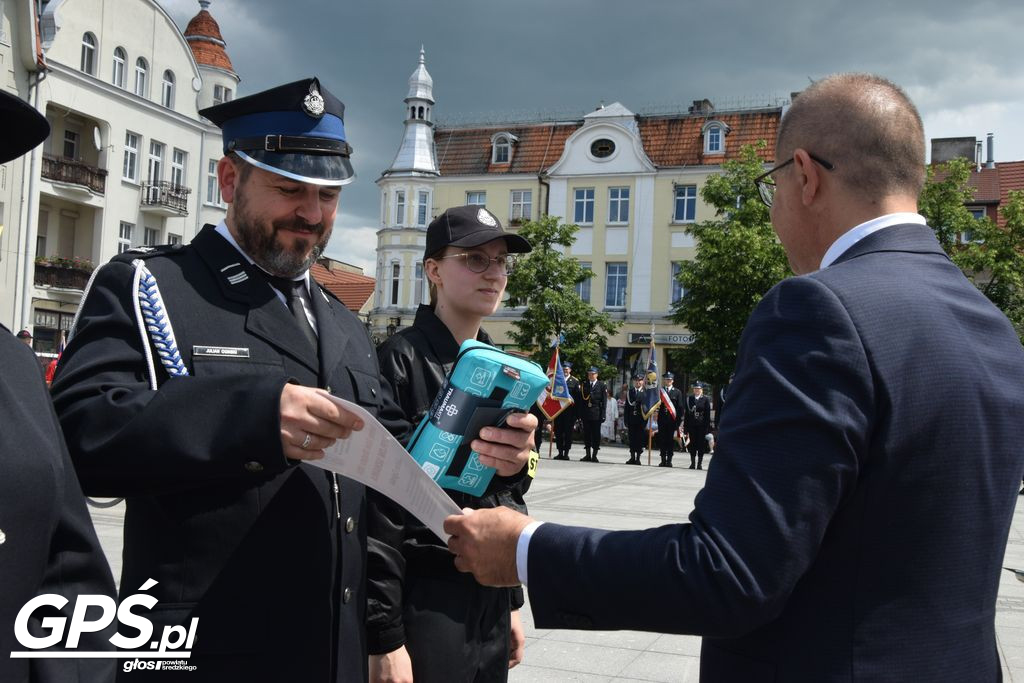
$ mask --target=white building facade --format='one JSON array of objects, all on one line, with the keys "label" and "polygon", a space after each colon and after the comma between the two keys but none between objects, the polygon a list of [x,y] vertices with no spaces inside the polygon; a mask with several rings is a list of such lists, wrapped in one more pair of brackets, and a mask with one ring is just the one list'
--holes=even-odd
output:
[{"label": "white building facade", "polygon": [[187,242],[207,223],[217,223],[225,214],[214,167],[222,155],[220,130],[198,115],[199,109],[232,98],[239,81],[228,60],[217,25],[205,1],[183,34],[160,5],[152,0],[50,0],[39,19],[46,66],[34,87],[34,103],[52,125],[49,139],[33,153],[36,171],[27,184],[27,221],[23,224],[22,261],[26,264],[12,290],[0,293],[5,302],[12,299],[10,323],[33,331],[37,353],[52,353],[61,332],[69,329],[91,270],[131,247]]}]

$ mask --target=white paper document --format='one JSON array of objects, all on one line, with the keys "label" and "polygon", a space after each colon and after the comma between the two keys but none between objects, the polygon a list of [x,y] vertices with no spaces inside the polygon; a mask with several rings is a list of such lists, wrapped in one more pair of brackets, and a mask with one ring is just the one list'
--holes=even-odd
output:
[{"label": "white paper document", "polygon": [[392,435],[367,411],[356,404],[334,396],[329,397],[345,410],[358,416],[365,423],[362,430],[352,432],[348,439],[341,439],[325,450],[325,458],[305,462],[342,475],[373,488],[399,504],[427,526],[446,543],[450,535],[443,531],[443,520],[451,514],[461,514],[461,510],[442,488],[430,477]]}]

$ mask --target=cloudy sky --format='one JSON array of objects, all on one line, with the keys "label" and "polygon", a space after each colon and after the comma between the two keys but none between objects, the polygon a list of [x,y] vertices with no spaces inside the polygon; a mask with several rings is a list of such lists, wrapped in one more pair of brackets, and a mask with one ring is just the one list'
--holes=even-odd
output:
[{"label": "cloudy sky", "polygon": [[[577,118],[603,102],[620,102],[633,111],[678,106],[706,97],[716,102],[782,99],[821,76],[840,71],[878,72],[903,86],[921,110],[927,138],[994,135],[997,161],[1024,160],[1024,61],[1020,57],[1020,26],[1024,24],[1024,3],[950,0],[801,0],[749,1],[638,0],[628,3],[605,0],[400,0],[213,0],[209,10],[219,22],[244,95],[314,74],[346,104],[346,125],[358,179],[345,189],[329,255],[373,271],[379,201],[375,180],[393,159],[403,135],[403,98],[422,43],[433,80],[437,118],[469,120],[504,114],[557,113]],[[199,8],[196,0],[159,0],[182,29]]]}]

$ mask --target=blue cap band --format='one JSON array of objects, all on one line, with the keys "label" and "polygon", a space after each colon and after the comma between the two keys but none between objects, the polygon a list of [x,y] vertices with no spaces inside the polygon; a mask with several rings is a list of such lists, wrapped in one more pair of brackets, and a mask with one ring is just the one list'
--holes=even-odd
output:
[{"label": "blue cap band", "polygon": [[225,122],[222,127],[224,153],[228,152],[228,146],[230,142],[237,139],[269,135],[282,135],[322,137],[346,142],[344,123],[339,117],[329,114],[317,119],[300,112],[288,111],[279,112],[265,112],[246,115]]}]

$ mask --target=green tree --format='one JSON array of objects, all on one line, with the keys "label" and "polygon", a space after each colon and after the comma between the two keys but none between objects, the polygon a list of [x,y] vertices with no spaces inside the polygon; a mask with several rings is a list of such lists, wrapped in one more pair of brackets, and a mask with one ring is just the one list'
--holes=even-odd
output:
[{"label": "green tree", "polygon": [[560,224],[557,217],[545,216],[538,220],[525,222],[518,231],[534,247],[530,253],[520,256],[507,284],[508,306],[525,308],[520,319],[513,323],[512,340],[522,349],[531,353],[533,359],[545,368],[550,359],[550,343],[559,335],[565,335],[560,349],[562,357],[571,360],[576,368],[597,365],[603,376],[610,376],[615,370],[603,360],[607,337],[615,333],[621,324],[580,299],[575,286],[593,275],[592,271],[582,267],[576,259],[563,254],[575,242],[576,224]]},{"label": "green tree", "polygon": [[673,305],[672,321],[684,324],[694,336],[694,343],[674,354],[692,374],[712,383],[723,383],[735,366],[739,340],[750,314],[766,292],[790,273],[785,253],[772,229],[768,211],[760,199],[753,180],[765,171],[757,150],[765,148],[765,142],[744,146],[738,159],[724,163],[722,174],[709,177],[701,191],[702,200],[716,209],[716,219],[693,224],[686,231],[696,238],[695,260],[682,262],[678,278],[685,290],[684,297]]},{"label": "green tree", "polygon": [[953,262],[964,272],[965,276],[1011,320],[1024,341],[1024,191],[1011,192],[1000,210],[1005,224],[1001,226],[986,217],[976,219],[964,206],[973,200],[974,190],[969,184],[971,165],[966,159],[956,159],[946,163],[929,167],[926,184],[919,201],[919,208]]}]

